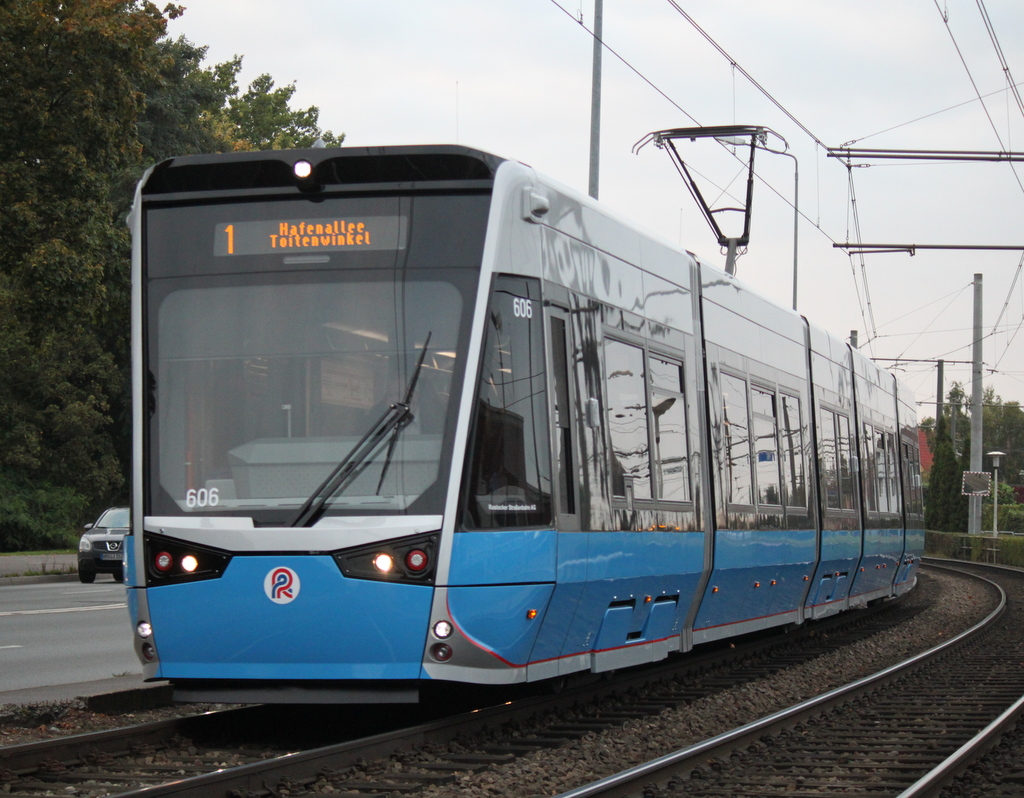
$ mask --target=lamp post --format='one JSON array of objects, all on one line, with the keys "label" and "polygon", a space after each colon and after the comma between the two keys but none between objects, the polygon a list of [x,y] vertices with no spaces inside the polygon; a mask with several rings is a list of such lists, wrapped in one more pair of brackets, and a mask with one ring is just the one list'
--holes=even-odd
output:
[{"label": "lamp post", "polygon": [[994,504],[993,527],[993,533],[994,537],[998,537],[998,488],[999,484],[998,479],[998,471],[1001,457],[1007,454],[1000,451],[987,452],[987,456],[992,457],[993,461],[994,475],[994,487],[993,500]]}]

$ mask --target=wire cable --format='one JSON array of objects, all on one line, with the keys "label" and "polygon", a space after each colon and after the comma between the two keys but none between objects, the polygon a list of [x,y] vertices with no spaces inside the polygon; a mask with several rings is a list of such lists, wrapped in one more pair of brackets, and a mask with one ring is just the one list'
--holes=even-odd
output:
[{"label": "wire cable", "polygon": [[[838,149],[844,149],[873,137],[887,133],[898,129],[971,104],[977,102],[979,98],[972,98],[924,115],[892,126],[879,131],[856,138],[842,144]],[[982,96],[989,98],[1011,90],[1005,87]],[[1015,91],[1016,86],[1012,87]]]},{"label": "wire cable", "polygon": [[[677,103],[642,73],[612,48],[603,39],[600,40],[601,46],[613,55],[624,65],[667,101],[695,124],[699,126],[700,124],[694,117]],[[592,38],[597,39],[596,33],[584,24],[581,17],[577,18],[565,8],[556,0],[549,0],[560,10],[589,33]]]},{"label": "wire cable", "polygon": [[[944,24],[959,58],[973,87],[1000,147],[1003,151],[1007,149],[1003,143],[1002,139],[969,67],[949,24],[948,14],[944,14],[942,10],[938,5],[938,0],[933,0],[937,9],[942,17]],[[1011,161],[1010,166],[1019,187],[1024,193],[1024,184]]]},{"label": "wire cable", "polygon": [[967,286],[949,300],[949,302],[941,309],[927,326],[905,347],[898,357],[903,357],[909,348],[913,346],[920,338],[948,309],[962,294],[970,284]]},{"label": "wire cable", "polygon": [[689,22],[694,29],[725,58],[729,61],[730,65],[737,70],[767,99],[802,131],[818,144],[828,149],[824,143],[778,101],[760,84],[726,51],[684,10],[679,6],[676,0],[666,0],[684,18]]},{"label": "wire cable", "polygon": [[[864,302],[860,302],[860,294],[858,290],[858,301],[860,305],[862,319],[865,323],[868,336],[866,343],[873,354],[873,341],[877,337],[874,324],[866,268],[866,262],[863,252],[860,252],[861,271],[864,288]],[[853,220],[855,237],[858,242],[862,241],[859,219],[859,215],[853,178],[853,168],[851,164],[847,164],[850,202]],[[855,285],[857,281],[852,252],[849,257]]]},{"label": "wire cable", "polygon": [[1024,103],[1013,79],[1010,68],[997,38],[994,27],[989,16],[983,0],[975,0],[1003,71],[1008,83],[1011,92],[1023,117],[1024,115]]}]

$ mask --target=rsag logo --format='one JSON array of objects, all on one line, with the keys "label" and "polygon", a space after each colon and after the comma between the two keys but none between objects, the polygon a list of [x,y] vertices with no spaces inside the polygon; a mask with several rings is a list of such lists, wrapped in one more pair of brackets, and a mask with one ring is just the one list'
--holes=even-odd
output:
[{"label": "rsag logo", "polygon": [[279,604],[291,603],[298,596],[301,584],[298,574],[290,568],[281,566],[272,569],[266,576],[264,582],[264,590],[268,598],[273,602]]}]

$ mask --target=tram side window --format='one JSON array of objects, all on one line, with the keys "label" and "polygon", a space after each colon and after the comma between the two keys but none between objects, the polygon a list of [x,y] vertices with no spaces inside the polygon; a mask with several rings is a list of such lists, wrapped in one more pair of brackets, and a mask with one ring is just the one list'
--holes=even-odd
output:
[{"label": "tram side window", "polygon": [[725,430],[726,458],[727,477],[725,481],[726,499],[729,504],[753,505],[753,500],[749,429],[746,380],[722,373],[721,379],[723,402],[723,422]]},{"label": "tram side window", "polygon": [[853,445],[850,422],[848,417],[842,414],[835,414],[838,421],[838,429],[837,448],[839,460],[839,473],[842,509],[849,510],[856,509],[855,496],[855,482],[853,468]]},{"label": "tram side window", "polygon": [[876,463],[875,482],[878,501],[878,509],[883,512],[890,512],[890,504],[888,470],[891,459],[887,452],[885,432],[875,430],[875,459]]},{"label": "tram side window", "polygon": [[913,508],[913,512],[919,515],[923,515],[923,495],[920,471],[920,449],[916,446],[911,446],[912,461],[911,468],[911,473],[913,488],[913,495],[914,501]]},{"label": "tram side window", "polygon": [[802,418],[799,398],[783,394],[781,398],[782,406],[782,456],[787,506],[797,508],[806,508],[807,502],[804,463],[804,451],[802,435]]},{"label": "tram side window", "polygon": [[653,446],[657,493],[658,498],[668,501],[690,501],[689,451],[688,446],[682,364],[652,355],[648,360],[652,398]]},{"label": "tram side window", "polygon": [[902,460],[901,464],[903,477],[901,481],[904,500],[909,511],[914,512],[914,500],[912,484],[911,469],[912,458],[909,444],[905,441],[901,443],[902,455]]},{"label": "tram side window", "polygon": [[840,497],[836,440],[836,414],[826,409],[821,409],[819,444],[819,454],[821,465],[822,486],[826,507],[830,509],[841,509]]},{"label": "tram side window", "polygon": [[878,466],[876,459],[874,428],[869,424],[864,424],[864,455],[862,469],[865,509],[872,512],[878,510],[876,487],[876,474]]},{"label": "tram side window", "polygon": [[551,522],[551,480],[547,425],[545,365],[542,337],[542,316],[538,281],[524,278],[498,277],[490,301],[477,396],[466,504],[465,524],[469,528],[484,529],[542,525]]},{"label": "tram side window", "polygon": [[772,505],[782,505],[778,454],[776,409],[776,397],[774,393],[752,385],[751,394],[751,403],[756,463],[757,504]]},{"label": "tram side window", "polygon": [[890,512],[900,512],[899,491],[899,478],[897,468],[897,458],[899,454],[894,434],[891,432],[887,432],[887,468],[889,479],[889,494],[891,498]]},{"label": "tram side window", "polygon": [[612,492],[615,497],[627,497],[627,483],[632,483],[632,494],[634,499],[652,499],[648,434],[648,411],[644,367],[644,353],[641,348],[608,338],[605,344],[606,383],[608,407],[608,426],[612,452]]}]

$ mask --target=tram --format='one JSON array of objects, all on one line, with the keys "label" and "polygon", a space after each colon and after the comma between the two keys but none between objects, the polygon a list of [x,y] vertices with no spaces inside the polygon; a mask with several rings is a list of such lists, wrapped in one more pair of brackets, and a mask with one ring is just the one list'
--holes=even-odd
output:
[{"label": "tram", "polygon": [[170,680],[176,700],[242,702],[410,702],[435,683],[507,685],[610,671],[664,658],[707,642],[815,619],[899,595],[914,586],[924,537],[914,399],[906,388],[855,350],[688,252],[670,246],[521,162],[456,145],[272,151],[175,158],[150,168],[139,184],[132,213],[134,460],[132,531],[126,538],[126,581],[135,647],[147,680]]}]

